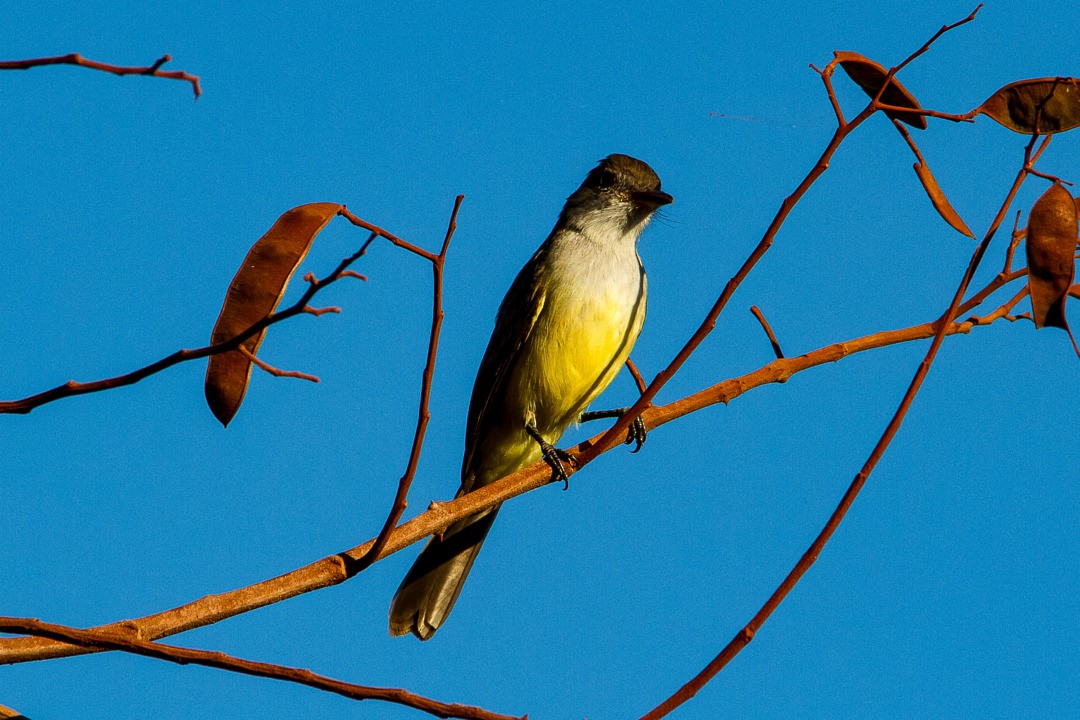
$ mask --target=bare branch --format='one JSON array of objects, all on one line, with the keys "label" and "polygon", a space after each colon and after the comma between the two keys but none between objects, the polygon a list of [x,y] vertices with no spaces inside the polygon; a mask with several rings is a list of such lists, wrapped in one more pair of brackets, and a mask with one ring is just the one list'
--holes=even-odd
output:
[{"label": "bare branch", "polygon": [[626,361],[626,366],[631,374],[638,389],[642,393],[646,390],[647,385],[642,375],[633,361],[628,357]]},{"label": "bare branch", "polygon": [[284,377],[302,379],[319,384],[320,380],[317,376],[297,371],[287,371],[279,369],[260,359],[245,347],[242,346],[237,349],[254,364],[266,372],[276,377]]},{"label": "bare branch", "polygon": [[27,618],[0,617],[0,632],[22,633],[53,640],[89,650],[115,650],[167,661],[182,665],[192,664],[226,670],[247,675],[291,682],[340,695],[353,700],[379,700],[409,707],[440,718],[460,718],[470,720],[525,720],[472,706],[439,702],[402,689],[365,686],[337,680],[303,669],[237,658],[224,653],[185,648],[142,640],[127,627],[120,631],[83,630]]},{"label": "bare branch", "polygon": [[386,545],[390,534],[397,524],[407,506],[407,495],[415,476],[430,415],[429,403],[438,345],[444,314],[442,306],[444,264],[449,245],[457,226],[456,220],[464,195],[457,195],[443,243],[438,255],[431,260],[433,272],[433,302],[431,326],[426,363],[422,376],[418,418],[413,443],[405,473],[400,480],[393,504],[382,529],[369,551],[356,563],[346,563],[350,577],[374,563]]},{"label": "bare branch", "polygon": [[776,358],[781,359],[785,357],[777,339],[772,329],[760,309],[756,306],[751,306],[750,310],[755,317],[759,322],[766,334],[770,342]]},{"label": "bare branch", "polygon": [[311,272],[304,277],[310,285],[301,298],[292,306],[266,316],[244,331],[224,342],[194,349],[182,349],[134,371],[125,374],[90,382],[80,383],[72,380],[48,390],[18,400],[0,401],[0,414],[26,414],[38,407],[60,399],[132,385],[148,377],[180,363],[236,349],[246,340],[272,325],[300,314],[320,315],[329,312],[340,312],[340,308],[312,308],[308,303],[320,290],[344,277],[357,277],[348,267],[365,254],[371,243],[380,236],[403,248],[433,261],[437,256],[414,246],[384,230],[356,217],[343,206],[339,214],[354,224],[369,230],[370,235],[358,251],[345,259],[326,277],[317,280]]},{"label": "bare branch", "polygon": [[161,71],[161,66],[172,60],[171,55],[165,54],[151,65],[143,67],[133,66],[120,66],[87,59],[76,53],[66,55],[11,61],[0,61],[0,70],[24,70],[34,67],[65,64],[89,68],[121,76],[128,75],[145,75],[185,81],[191,83],[196,100],[201,94],[200,77],[181,71]]}]

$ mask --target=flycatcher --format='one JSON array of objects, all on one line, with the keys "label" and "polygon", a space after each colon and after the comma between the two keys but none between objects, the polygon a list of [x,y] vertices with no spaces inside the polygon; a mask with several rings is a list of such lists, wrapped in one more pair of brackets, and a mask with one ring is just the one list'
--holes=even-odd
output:
[{"label": "flycatcher", "polygon": [[[568,426],[578,421],[589,404],[607,387],[625,363],[642,327],[646,310],[646,276],[635,244],[656,209],[673,201],[650,166],[627,155],[613,154],[602,160],[567,201],[553,230],[515,279],[500,306],[495,327],[477,373],[468,416],[459,496],[499,479],[544,457],[563,480],[562,454],[553,447]],[[459,521],[428,542],[392,599],[389,616],[390,632],[395,636],[410,632],[427,641],[448,617],[498,511],[499,507]]]}]

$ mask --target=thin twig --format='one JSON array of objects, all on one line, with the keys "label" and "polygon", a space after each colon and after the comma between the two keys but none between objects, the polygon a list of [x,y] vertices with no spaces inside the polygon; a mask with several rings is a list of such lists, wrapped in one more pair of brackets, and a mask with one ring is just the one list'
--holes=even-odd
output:
[{"label": "thin twig", "polygon": [[161,71],[161,66],[173,59],[167,53],[149,66],[120,66],[87,59],[76,53],[66,55],[11,61],[0,61],[0,70],[24,70],[34,67],[63,64],[84,67],[121,76],[128,75],[145,75],[185,81],[191,83],[196,100],[201,94],[200,77],[181,71]]},{"label": "thin twig", "polygon": [[298,371],[287,371],[279,369],[260,359],[243,345],[237,349],[254,364],[266,372],[276,377],[284,377],[301,379],[316,383],[320,383],[320,379],[316,376]]},{"label": "thin twig", "polygon": [[633,379],[638,389],[639,393],[643,393],[647,389],[647,384],[635,363],[628,357],[625,364]]},{"label": "thin twig", "polygon": [[461,718],[471,720],[525,720],[492,712],[478,707],[437,701],[402,689],[365,686],[338,680],[303,669],[243,659],[217,652],[186,648],[143,640],[129,630],[121,633],[98,630],[83,630],[27,618],[0,617],[0,632],[26,634],[58,641],[89,650],[108,650],[121,651],[183,665],[191,664],[231,671],[247,675],[291,682],[340,695],[353,700],[379,700],[409,707],[440,718]]},{"label": "thin twig", "polygon": [[777,339],[771,327],[764,316],[761,310],[756,306],[751,306],[750,310],[754,316],[759,322],[766,334],[770,342],[775,355],[777,359],[782,359],[784,355]]},{"label": "thin twig", "polygon": [[398,247],[414,253],[434,263],[437,259],[437,255],[412,244],[400,238],[377,226],[371,224],[357,217],[343,207],[339,214],[355,225],[368,230],[377,235],[382,237]]},{"label": "thin twig", "polygon": [[444,315],[442,304],[443,296],[443,280],[445,260],[449,245],[457,226],[456,220],[464,195],[457,195],[439,254],[432,259],[433,279],[433,302],[431,327],[426,362],[422,377],[417,424],[406,470],[399,483],[394,502],[381,530],[370,550],[357,562],[346,562],[347,575],[354,575],[372,564],[379,556],[407,506],[407,495],[415,476],[428,423],[430,418],[429,403],[440,333]]},{"label": "thin twig", "polygon": [[1004,274],[1010,272],[1012,262],[1014,254],[1020,243],[1026,236],[1026,228],[1022,229],[1018,228],[1021,215],[1021,210],[1018,209],[1015,216],[1013,229],[1011,235],[1011,240],[1006,252],[1005,261],[1003,269]]}]

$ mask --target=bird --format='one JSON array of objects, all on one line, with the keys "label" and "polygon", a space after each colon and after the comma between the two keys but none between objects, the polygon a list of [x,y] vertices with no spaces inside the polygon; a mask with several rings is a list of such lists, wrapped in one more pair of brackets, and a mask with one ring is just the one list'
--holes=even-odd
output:
[{"label": "bird", "polygon": [[[642,328],[646,313],[647,279],[637,248],[638,238],[658,208],[673,202],[654,170],[645,162],[623,154],[611,154],[601,161],[567,199],[554,228],[517,275],[499,307],[494,328],[475,379],[467,418],[459,497],[544,458],[558,479],[567,480],[563,463],[570,456],[554,447],[568,427],[580,421],[588,406],[610,383],[625,363]],[[392,636],[411,634],[428,641],[448,618],[498,511],[497,506],[456,522],[429,540],[393,596],[388,617]]]}]

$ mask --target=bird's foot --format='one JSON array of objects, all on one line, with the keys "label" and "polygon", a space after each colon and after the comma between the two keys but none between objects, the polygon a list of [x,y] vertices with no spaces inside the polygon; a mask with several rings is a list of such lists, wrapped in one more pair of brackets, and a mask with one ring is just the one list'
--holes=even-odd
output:
[{"label": "bird's foot", "polygon": [[[627,431],[627,436],[623,444],[632,444],[636,446],[630,451],[635,454],[640,450],[647,438],[647,430],[643,420],[639,414],[632,422]],[[628,411],[628,407],[609,410],[584,412],[581,416],[581,421],[585,422],[599,419],[620,418]]]},{"label": "bird's foot", "polygon": [[526,431],[540,446],[542,457],[552,470],[552,480],[564,482],[564,490],[568,489],[569,481],[569,476],[563,463],[576,466],[576,458],[570,453],[555,447],[544,438],[536,427],[535,423],[529,421],[526,425]]}]

